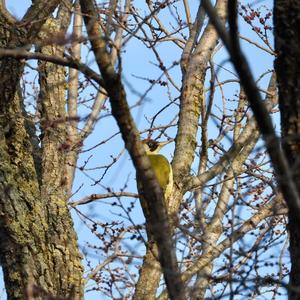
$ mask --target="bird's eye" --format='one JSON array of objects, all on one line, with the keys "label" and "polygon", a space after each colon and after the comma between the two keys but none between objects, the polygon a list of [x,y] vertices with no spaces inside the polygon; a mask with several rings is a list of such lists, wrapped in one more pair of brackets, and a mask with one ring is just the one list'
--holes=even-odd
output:
[{"label": "bird's eye", "polygon": [[147,144],[150,150],[151,151],[155,151],[157,148],[157,143],[152,141],[149,141]]}]

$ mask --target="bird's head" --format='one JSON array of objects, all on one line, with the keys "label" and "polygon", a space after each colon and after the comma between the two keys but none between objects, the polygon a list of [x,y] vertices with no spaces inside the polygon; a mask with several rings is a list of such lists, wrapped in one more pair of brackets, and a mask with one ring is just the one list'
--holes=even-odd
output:
[{"label": "bird's head", "polygon": [[173,140],[169,140],[164,142],[160,142],[150,139],[146,139],[141,142],[143,143],[146,153],[149,154],[158,154],[161,149],[166,145],[170,143]]}]

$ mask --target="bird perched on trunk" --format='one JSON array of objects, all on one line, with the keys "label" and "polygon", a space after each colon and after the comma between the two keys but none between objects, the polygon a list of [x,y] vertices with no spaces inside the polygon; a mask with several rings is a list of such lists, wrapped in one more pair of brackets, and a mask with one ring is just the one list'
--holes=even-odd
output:
[{"label": "bird perched on trunk", "polygon": [[[160,142],[150,139],[146,139],[142,141],[144,146],[145,150],[157,179],[160,186],[163,192],[166,201],[168,201],[169,198],[172,192],[173,184],[173,175],[171,166],[169,162],[166,157],[158,152],[167,144],[171,141]],[[147,220],[148,214],[148,207],[143,195],[143,188],[141,183],[137,177],[137,185],[140,197],[141,204],[146,218]],[[166,202],[166,206],[169,204]]]},{"label": "bird perched on trunk", "polygon": [[150,139],[146,139],[142,141],[144,146],[146,153],[149,158],[150,162],[159,184],[164,194],[165,199],[168,199],[172,192],[173,184],[173,175],[171,166],[169,162],[166,157],[158,152],[166,145],[170,143],[170,141],[160,142]]}]

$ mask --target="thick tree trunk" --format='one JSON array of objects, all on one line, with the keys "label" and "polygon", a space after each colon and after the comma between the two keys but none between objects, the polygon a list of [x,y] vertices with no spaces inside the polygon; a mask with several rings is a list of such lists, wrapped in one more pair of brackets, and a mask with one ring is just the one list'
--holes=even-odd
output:
[{"label": "thick tree trunk", "polygon": [[[300,38],[299,34],[300,22],[300,1],[291,1],[277,0],[275,3],[274,17],[275,31],[275,47],[278,54],[275,64],[278,79],[279,97],[279,104],[281,115],[282,139],[282,145],[290,165],[294,180],[298,189],[298,193],[300,193],[300,145],[299,141],[300,127]],[[290,287],[289,292],[289,299],[300,299],[300,295],[299,291],[300,287],[300,215],[290,208],[289,214],[290,249],[291,259]],[[288,206],[290,202],[286,199]],[[298,289],[297,292],[294,288]]]},{"label": "thick tree trunk", "polygon": [[[43,101],[44,109],[43,113],[47,116],[44,126],[44,136],[41,141],[43,146],[41,153],[33,152],[33,143],[37,138],[34,131],[35,125],[27,120],[23,102],[19,88],[19,83],[24,67],[22,62],[12,59],[5,59],[0,62],[0,212],[0,260],[3,268],[6,291],[9,299],[25,299],[34,295],[36,299],[45,299],[47,294],[75,299],[83,299],[83,284],[81,259],[71,217],[68,209],[64,190],[62,162],[64,156],[59,147],[64,141],[62,139],[65,135],[65,125],[56,126],[54,120],[64,117],[64,82],[63,69],[50,64],[39,67],[45,72],[40,76],[41,84],[41,97]],[[13,23],[10,27],[0,12],[0,33],[1,47],[14,48],[23,46],[31,41],[39,30],[38,25],[42,23],[38,19],[29,30],[19,29]],[[27,14],[28,19],[40,11],[43,18],[55,8],[55,1],[48,0],[43,7],[43,1],[36,1],[32,8]]]},{"label": "thick tree trunk", "polygon": [[[16,78],[20,68],[15,61],[5,61],[0,70],[0,100],[1,107],[0,112],[1,116],[0,121],[0,154],[1,158],[0,169],[0,212],[1,216],[0,221],[0,252],[1,264],[3,268],[6,289],[9,299],[24,299],[24,294],[29,281],[33,281],[37,284],[46,287],[51,286],[51,275],[46,267],[48,263],[47,252],[46,232],[48,231],[45,213],[44,204],[41,200],[38,182],[33,160],[29,138],[25,130],[25,126],[24,119],[21,113],[20,104],[20,99],[16,95],[12,102],[10,98],[15,92],[15,86],[12,86],[12,73]],[[43,276],[37,276],[43,272]]]}]

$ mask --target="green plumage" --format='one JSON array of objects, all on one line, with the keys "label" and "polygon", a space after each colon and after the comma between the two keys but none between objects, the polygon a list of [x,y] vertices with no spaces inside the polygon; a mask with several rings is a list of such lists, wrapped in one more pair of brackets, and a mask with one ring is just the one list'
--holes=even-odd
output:
[{"label": "green plumage", "polygon": [[150,158],[151,165],[157,178],[158,182],[162,189],[165,195],[165,193],[167,188],[169,183],[170,183],[170,175],[171,169],[170,165],[168,161],[164,156],[160,154],[156,154],[152,155],[153,154],[148,154],[149,160]]},{"label": "green plumage", "polygon": [[[155,174],[159,184],[163,192],[166,202],[166,206],[168,206],[168,200],[172,193],[173,183],[173,175],[171,166],[167,158],[162,155],[158,153],[163,146],[169,142],[165,142],[159,143],[153,140],[144,140],[143,143],[146,153],[149,158],[152,168]],[[144,193],[144,189],[138,177],[137,180],[137,185],[140,197],[141,204],[145,216],[147,220],[149,216],[149,211],[148,206],[145,200]]]}]

